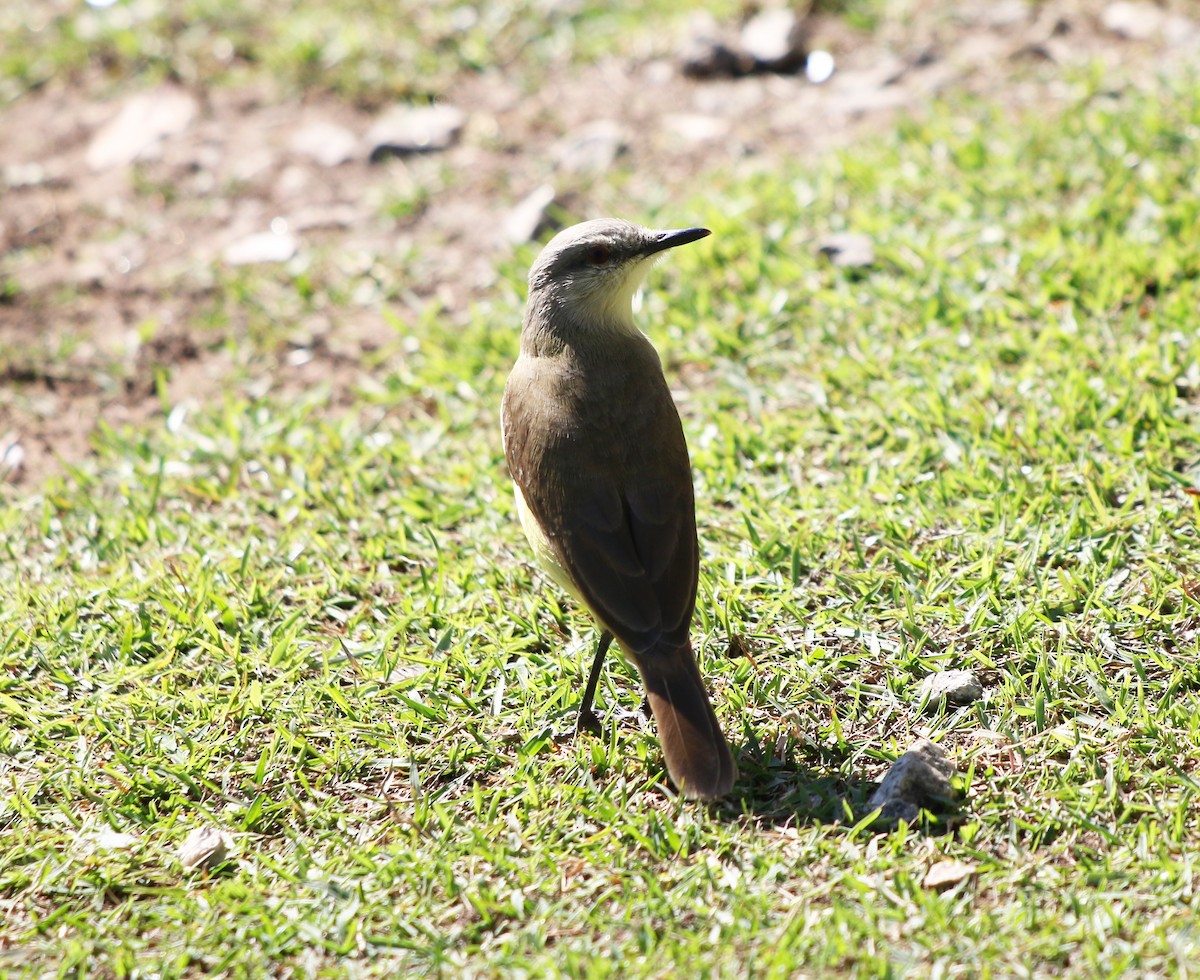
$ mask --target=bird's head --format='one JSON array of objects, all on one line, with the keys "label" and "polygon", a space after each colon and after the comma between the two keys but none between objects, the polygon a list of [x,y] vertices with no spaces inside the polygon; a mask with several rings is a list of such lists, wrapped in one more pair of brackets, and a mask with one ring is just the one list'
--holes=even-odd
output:
[{"label": "bird's head", "polygon": [[708,229],[653,230],[624,220],[603,218],[587,221],[562,230],[545,246],[529,273],[529,301],[531,309],[552,306],[556,316],[565,315],[578,324],[596,328],[634,329],[632,314],[632,299],[649,270],[665,250],[703,238],[711,234]]}]

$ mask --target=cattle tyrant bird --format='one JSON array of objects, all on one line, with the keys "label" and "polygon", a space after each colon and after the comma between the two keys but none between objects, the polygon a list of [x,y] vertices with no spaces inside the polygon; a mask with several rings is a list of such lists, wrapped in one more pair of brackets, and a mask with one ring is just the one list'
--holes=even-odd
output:
[{"label": "cattle tyrant bird", "polygon": [[613,638],[639,671],[660,738],[670,778],[686,798],[713,799],[729,793],[738,771],[708,696],[689,637],[697,593],[698,549],[691,468],[683,430],[654,346],[633,322],[632,298],[650,269],[666,250],[709,236],[707,228],[656,231],[620,219],[595,219],[563,230],[547,244],[532,267],[519,356],[506,385],[502,408],[502,437],[522,525],[538,561],[551,578],[591,612],[602,631],[579,712],[579,728],[596,726],[591,705],[604,658]]}]

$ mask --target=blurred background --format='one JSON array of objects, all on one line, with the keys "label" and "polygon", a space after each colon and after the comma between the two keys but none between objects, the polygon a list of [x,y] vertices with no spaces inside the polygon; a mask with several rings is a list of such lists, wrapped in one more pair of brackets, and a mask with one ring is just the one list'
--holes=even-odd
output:
[{"label": "blurred background", "polygon": [[[209,400],[233,383],[254,394],[326,382],[345,392],[431,318],[465,319],[474,305],[521,290],[532,242],[561,224],[605,212],[681,225],[696,219],[675,209],[716,177],[739,179],[842,146],[947,92],[1021,106],[1067,98],[1064,73],[1136,73],[1197,60],[1200,35],[1191,5],[1092,0],[942,2],[936,0],[823,0],[801,5],[531,0],[497,2],[231,2],[227,0],[55,0],[5,6],[0,15],[0,453],[8,482],[31,480],[88,456],[97,424],[137,426],[169,405]],[[852,263],[855,242],[831,245]]]}]

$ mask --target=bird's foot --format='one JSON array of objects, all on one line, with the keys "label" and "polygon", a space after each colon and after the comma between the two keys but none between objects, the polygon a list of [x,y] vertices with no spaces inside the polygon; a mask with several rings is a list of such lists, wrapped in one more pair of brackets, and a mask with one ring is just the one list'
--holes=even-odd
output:
[{"label": "bird's foot", "polygon": [[578,734],[586,731],[594,735],[599,736],[603,733],[601,722],[592,709],[589,708],[580,712],[577,718],[574,734]]}]

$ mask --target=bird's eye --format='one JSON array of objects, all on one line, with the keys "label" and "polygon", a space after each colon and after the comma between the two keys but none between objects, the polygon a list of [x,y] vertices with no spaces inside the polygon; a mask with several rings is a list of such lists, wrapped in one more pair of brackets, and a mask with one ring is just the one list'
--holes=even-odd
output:
[{"label": "bird's eye", "polygon": [[600,244],[589,247],[586,256],[589,263],[595,266],[599,266],[604,264],[610,259],[610,249],[605,245]]}]

